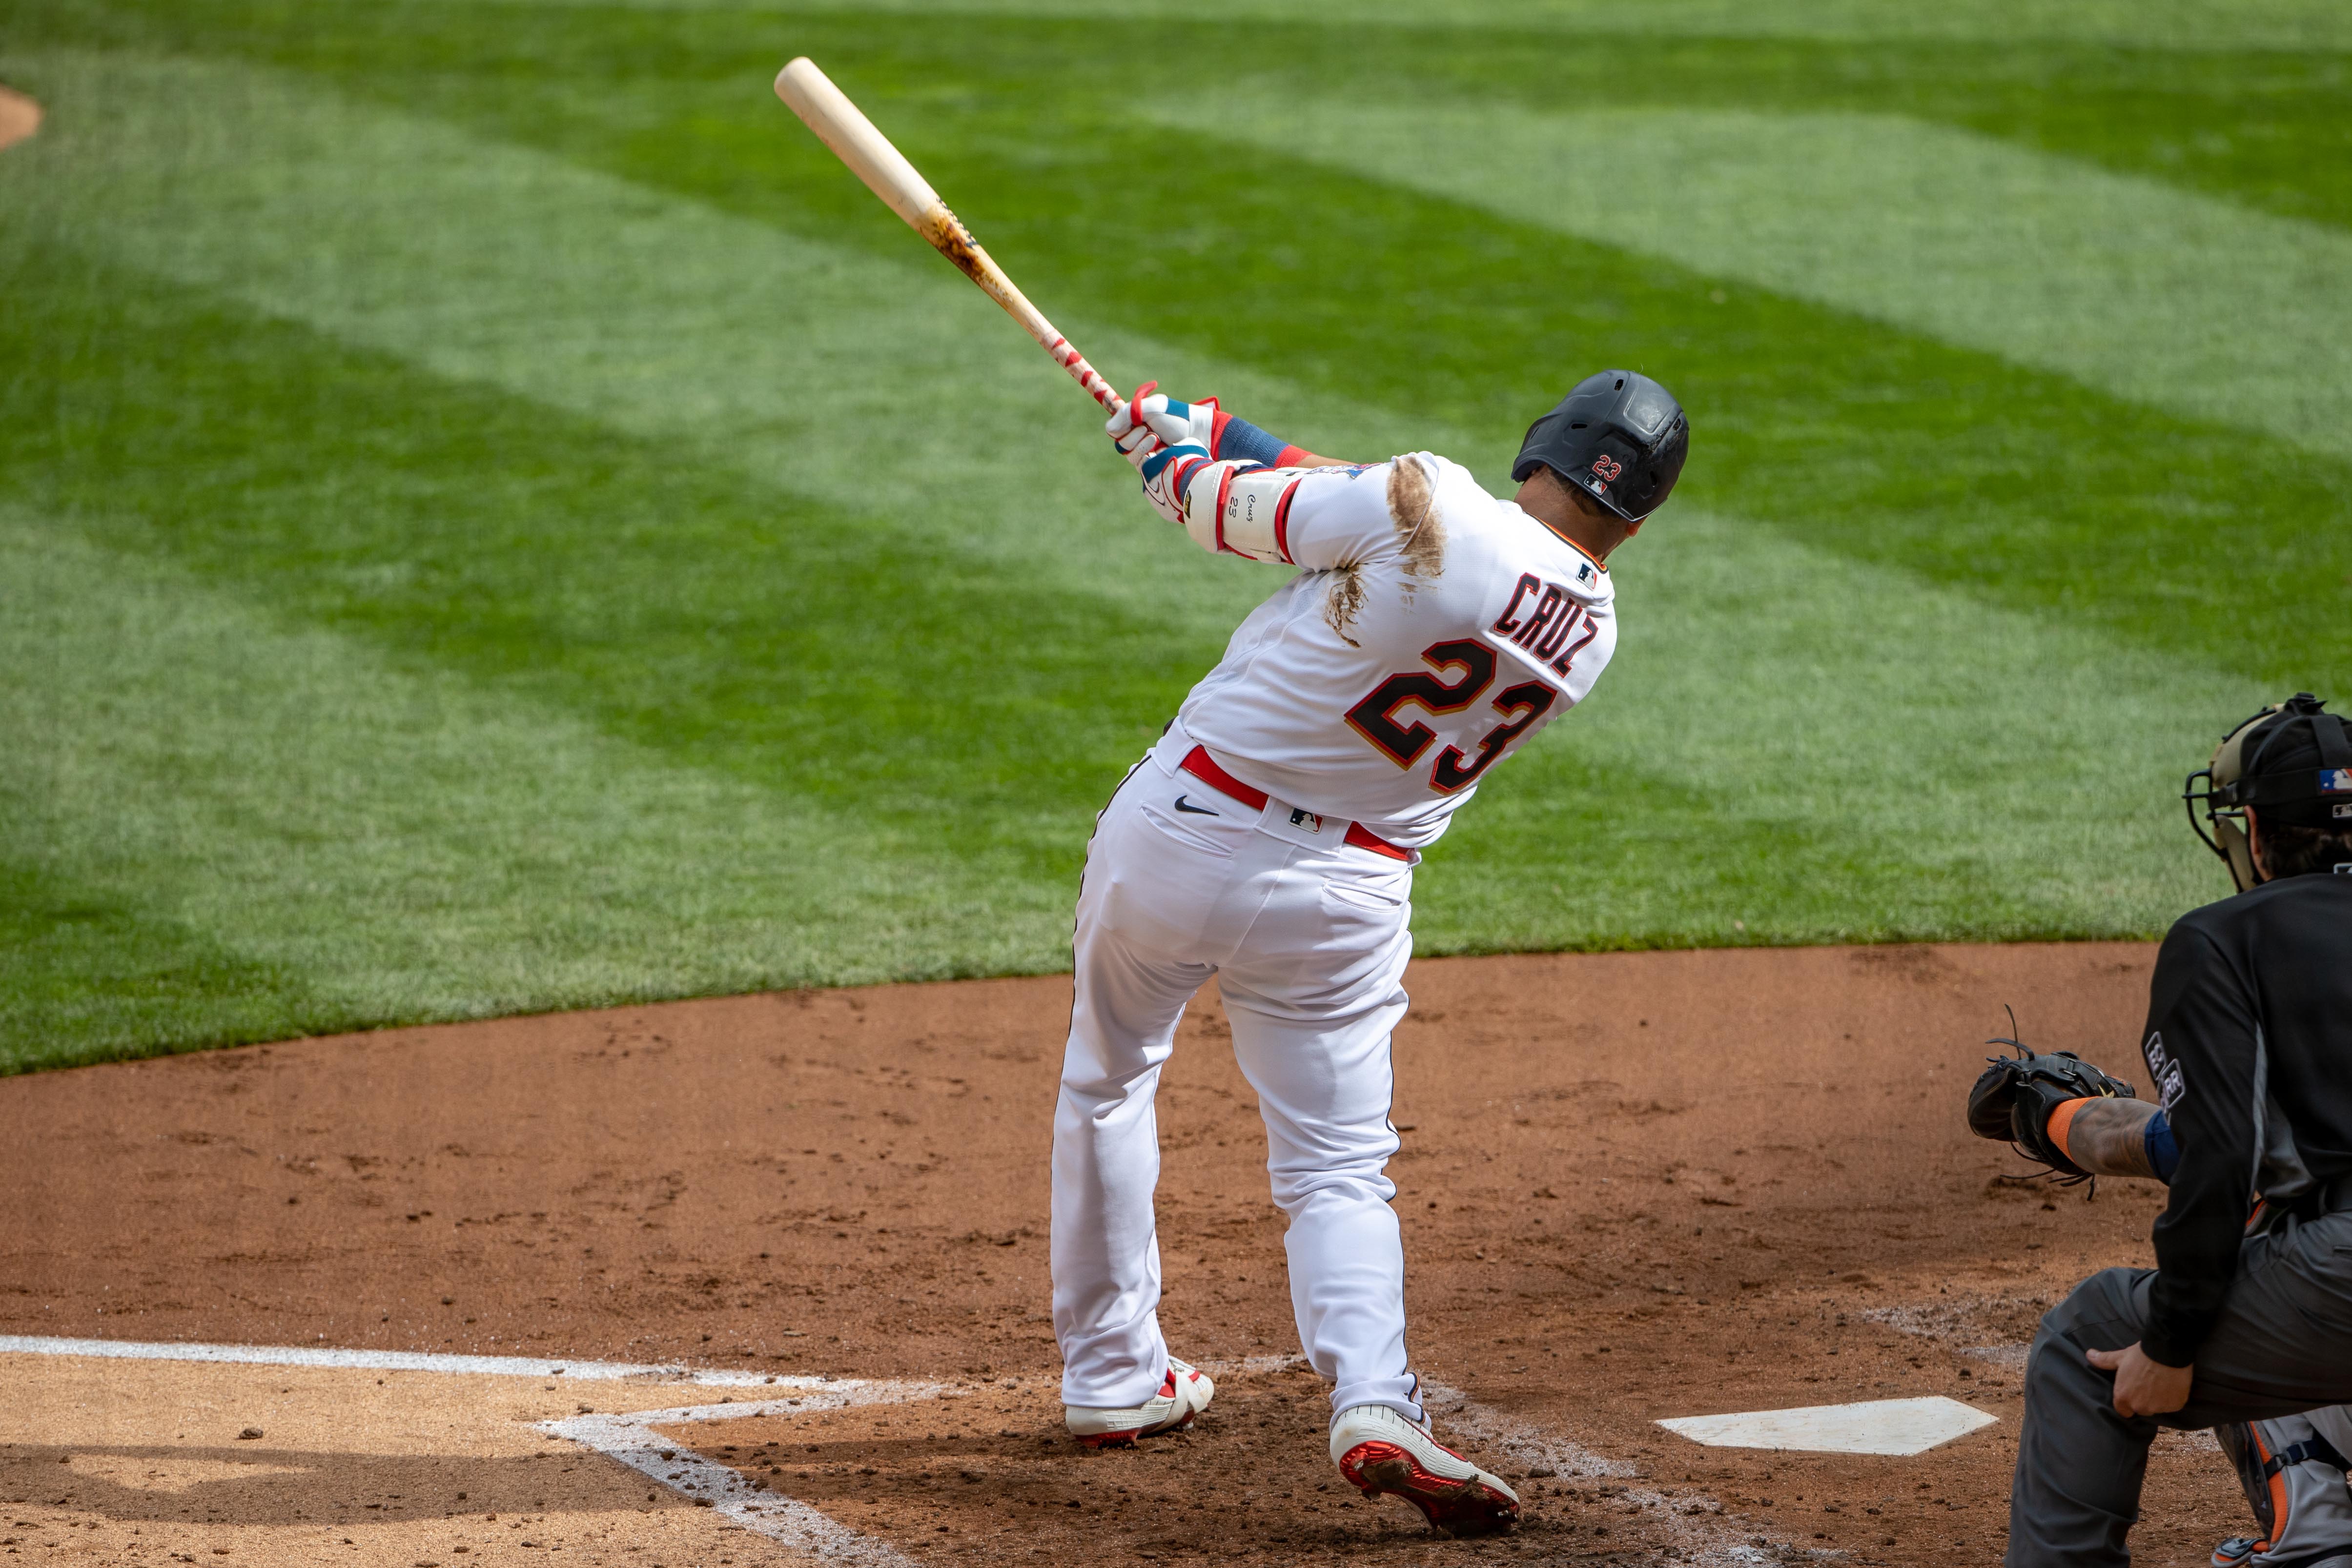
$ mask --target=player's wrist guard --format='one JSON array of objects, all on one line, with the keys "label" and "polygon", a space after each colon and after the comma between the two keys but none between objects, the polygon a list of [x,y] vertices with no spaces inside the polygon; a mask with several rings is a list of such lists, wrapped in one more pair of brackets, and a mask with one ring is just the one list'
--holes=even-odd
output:
[{"label": "player's wrist guard", "polygon": [[1185,477],[1183,526],[1193,541],[1213,553],[1229,553],[1270,562],[1287,561],[1283,528],[1290,500],[1302,476],[1298,471],[1265,468],[1253,461],[1232,459],[1204,463]]},{"label": "player's wrist guard", "polygon": [[1189,443],[1161,447],[1137,460],[1144,494],[1157,510],[1170,521],[1186,527],[1186,493],[1194,476],[1211,462],[1204,447]]},{"label": "player's wrist guard", "polygon": [[1304,449],[1287,443],[1241,418],[1219,411],[1214,413],[1210,445],[1212,455],[1218,459],[1237,459],[1276,468],[1297,465],[1308,455]]}]

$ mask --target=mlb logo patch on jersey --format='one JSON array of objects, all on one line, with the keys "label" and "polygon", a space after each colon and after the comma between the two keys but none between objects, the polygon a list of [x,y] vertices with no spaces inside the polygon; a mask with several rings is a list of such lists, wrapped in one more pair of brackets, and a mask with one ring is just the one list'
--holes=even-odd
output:
[{"label": "mlb logo patch on jersey", "polygon": [[1578,583],[1589,586],[1595,580],[1596,572],[1592,564],[1589,561],[1579,564],[1576,574]]},{"label": "mlb logo patch on jersey", "polygon": [[2352,793],[2352,768],[2324,768],[2319,771],[2318,792],[2322,794]]}]

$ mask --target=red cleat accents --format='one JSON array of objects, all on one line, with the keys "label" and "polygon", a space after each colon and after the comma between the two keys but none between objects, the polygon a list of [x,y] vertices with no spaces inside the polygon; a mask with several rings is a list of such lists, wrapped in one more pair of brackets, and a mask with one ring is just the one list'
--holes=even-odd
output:
[{"label": "red cleat accents", "polygon": [[1132,1430],[1076,1436],[1076,1440],[1082,1447],[1093,1449],[1134,1448],[1141,1431],[1139,1427]]},{"label": "red cleat accents", "polygon": [[1191,1364],[1173,1358],[1155,1396],[1139,1406],[1118,1409],[1065,1406],[1066,1423],[1073,1437],[1087,1448],[1134,1448],[1137,1439],[1190,1427],[1199,1415],[1208,1407],[1215,1391],[1213,1381]]},{"label": "red cleat accents", "polygon": [[1482,1475],[1455,1479],[1439,1475],[1423,1467],[1403,1446],[1383,1440],[1358,1443],[1340,1458],[1338,1466],[1343,1477],[1370,1499],[1391,1493],[1416,1506],[1437,1532],[1455,1538],[1505,1532],[1515,1527],[1520,1515],[1517,1500],[1484,1483]]}]

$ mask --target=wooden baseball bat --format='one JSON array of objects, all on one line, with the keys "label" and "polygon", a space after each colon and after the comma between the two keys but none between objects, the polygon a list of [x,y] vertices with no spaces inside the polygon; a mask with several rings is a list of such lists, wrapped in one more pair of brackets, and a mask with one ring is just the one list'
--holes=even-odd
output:
[{"label": "wooden baseball bat", "polygon": [[810,59],[803,56],[789,62],[775,78],[775,92],[882,201],[1007,311],[1100,405],[1116,413],[1124,401],[1019,290],[912,165]]}]

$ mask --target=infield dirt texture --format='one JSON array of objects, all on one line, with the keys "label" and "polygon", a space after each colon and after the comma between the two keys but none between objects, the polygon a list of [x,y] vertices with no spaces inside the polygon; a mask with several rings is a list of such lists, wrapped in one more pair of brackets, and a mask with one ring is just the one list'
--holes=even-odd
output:
[{"label": "infield dirt texture", "polygon": [[[2297,687],[2352,700],[2352,16],[2336,0],[1904,1],[941,0],[824,7],[775,0],[0,0],[0,1554],[28,1562],[749,1563],[801,1560],[709,1495],[802,1499],[868,1568],[982,1560],[1990,1563],[2000,1549],[2021,1346],[2039,1310],[2091,1267],[2147,1260],[2151,1186],[2044,1196],[1960,1126],[1961,1088],[2010,1002],[2031,1039],[2129,1071],[2154,936],[2225,884],[2179,821],[2178,782],[2231,722]],[[1209,1000],[1188,1021],[1163,1109],[1169,1322],[1221,1382],[1204,1429],[1130,1455],[1083,1456],[1059,1438],[1045,1273],[1045,1164],[1076,873],[1092,814],[1277,573],[1201,555],[1146,507],[1081,393],[774,102],[769,80],[797,52],[835,76],[1108,377],[1206,395],[1318,451],[1439,450],[1499,487],[1526,422],[1603,362],[1654,373],[1690,407],[1694,457],[1669,510],[1615,558],[1623,641],[1593,699],[1498,772],[1422,871],[1397,1111],[1417,1358],[1463,1437],[1529,1495],[1522,1536],[1454,1546],[1329,1489],[1318,1386],[1297,1365],[1258,1124]],[[1657,1417],[1935,1393],[2000,1424],[1914,1459],[1699,1449]],[[55,1354],[54,1336],[663,1362],[758,1375],[727,1390],[429,1370],[196,1364]],[[642,1471],[535,1426],[755,1396],[767,1377],[883,1380],[881,1403],[660,1427],[680,1468]],[[2169,1437],[2158,1448],[2139,1560],[2192,1565],[2245,1519],[2218,1450]]]},{"label": "infield dirt texture", "polygon": [[[945,1383],[952,1398],[668,1429],[673,1439],[924,1563],[1016,1561],[1703,1563],[1991,1563],[2003,1538],[2022,1347],[2038,1312],[2093,1264],[2145,1259],[2153,1189],[2107,1183],[2096,1197],[1997,1184],[2018,1161],[1966,1134],[1956,1103],[1980,1055],[1955,1028],[2007,998],[2052,1039],[2101,1036],[2145,996],[2147,948],[2089,945],[1497,957],[1422,964],[1398,1049],[1399,1181],[1418,1368],[1437,1385],[1447,1429],[1528,1491],[1528,1524],[1504,1543],[1433,1543],[1409,1509],[1353,1500],[1321,1453],[1327,1392],[1296,1354],[1262,1133],[1213,1003],[1188,1019],[1163,1092],[1160,1229],[1174,1347],[1216,1368],[1218,1400],[1195,1434],[1090,1456],[1063,1437],[1045,1293],[1045,1159],[1067,981],[1040,978],[764,996],[316,1040],[17,1079],[0,1098],[0,1182],[30,1196],[0,1247],[5,1333],[586,1358]],[[239,1562],[531,1562],[552,1544],[603,1563],[801,1561],[761,1539],[677,1515],[695,1496],[528,1432],[524,1421],[718,1399],[719,1390],[261,1368],[189,1368],[0,1354],[12,1399],[0,1478],[21,1539],[115,1563],[226,1546]],[[1932,1394],[1964,1399],[2000,1424],[1914,1458],[1703,1448],[1650,1425],[1664,1416]],[[2191,1568],[2244,1511],[2222,1454],[2200,1435],[2159,1444],[2137,1561]],[[318,1412],[347,1400],[356,1430]]]}]

